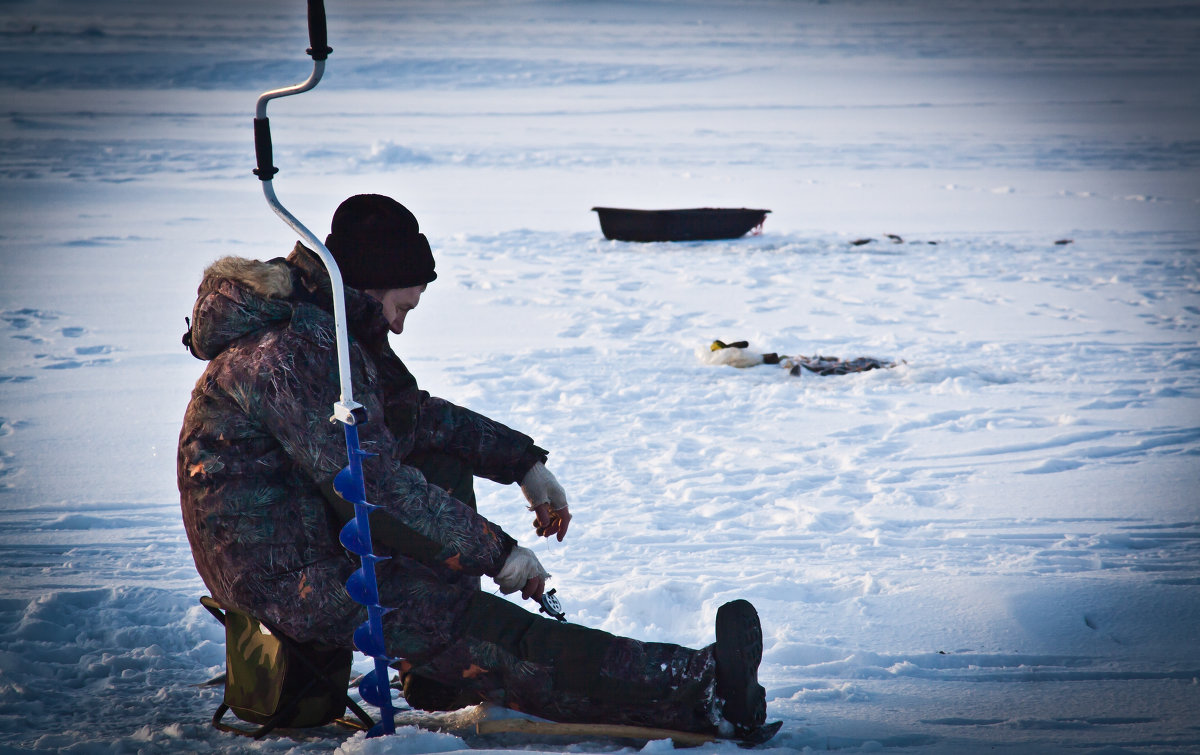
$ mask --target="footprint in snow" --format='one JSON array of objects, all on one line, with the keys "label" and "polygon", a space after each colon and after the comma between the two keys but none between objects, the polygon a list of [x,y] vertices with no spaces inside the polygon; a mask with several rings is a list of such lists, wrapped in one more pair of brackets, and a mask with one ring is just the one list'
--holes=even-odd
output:
[{"label": "footprint in snow", "polygon": [[112,361],[111,359],[105,359],[79,360],[59,358],[55,358],[63,361],[58,361],[52,364],[43,365],[41,369],[51,369],[55,370],[70,369],[74,369],[108,363]]},{"label": "footprint in snow", "polygon": [[97,346],[77,347],[74,352],[79,355],[88,355],[107,354],[112,352],[112,347],[105,345],[95,345]]},{"label": "footprint in snow", "polygon": [[[59,313],[31,307],[0,311],[0,321],[12,331],[17,331],[10,334],[13,339],[35,346],[51,347],[61,338],[82,339],[90,332],[85,326],[60,325],[56,322],[62,317]],[[58,370],[88,367],[109,363],[112,359],[104,356],[112,353],[116,350],[113,346],[104,344],[74,346],[68,353],[36,352],[28,355],[33,361],[24,366]],[[26,382],[34,379],[31,375],[5,374],[0,376],[0,383],[17,382]]]},{"label": "footprint in snow", "polygon": [[54,313],[32,308],[24,308],[15,310],[9,310],[0,314],[0,318],[12,328],[22,330],[30,328],[42,321],[57,319],[58,315]]}]

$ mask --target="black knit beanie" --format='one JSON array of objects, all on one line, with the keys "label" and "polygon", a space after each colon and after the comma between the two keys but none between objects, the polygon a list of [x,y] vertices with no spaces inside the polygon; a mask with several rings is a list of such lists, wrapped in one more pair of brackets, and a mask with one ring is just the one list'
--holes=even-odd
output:
[{"label": "black knit beanie", "polygon": [[376,193],[351,196],[339,205],[332,218],[331,231],[325,243],[337,263],[345,284],[359,290],[404,288],[426,284],[436,279],[435,264],[427,238],[419,230],[418,221],[408,209],[393,199]]}]

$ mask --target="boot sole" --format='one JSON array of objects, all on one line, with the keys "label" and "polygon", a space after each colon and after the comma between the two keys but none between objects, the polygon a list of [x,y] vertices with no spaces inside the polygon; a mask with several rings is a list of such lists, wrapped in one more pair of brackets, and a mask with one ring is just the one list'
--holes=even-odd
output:
[{"label": "boot sole", "polygon": [[725,701],[723,716],[737,726],[753,729],[762,726],[766,718],[765,690],[757,681],[757,670],[762,658],[762,631],[757,612],[747,600],[736,600],[719,607],[716,619],[716,643],[715,647],[717,695]]}]

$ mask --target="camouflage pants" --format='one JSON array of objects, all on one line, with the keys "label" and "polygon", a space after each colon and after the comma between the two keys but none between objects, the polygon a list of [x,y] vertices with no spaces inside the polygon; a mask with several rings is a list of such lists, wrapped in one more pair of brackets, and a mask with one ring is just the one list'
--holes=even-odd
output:
[{"label": "camouflage pants", "polygon": [[[474,595],[457,639],[442,651],[407,670],[419,681],[427,680],[441,686],[444,700],[455,699],[461,703],[486,701],[555,721],[624,724],[706,732],[714,730],[715,661],[711,648],[695,650],[667,643],[646,643],[597,630],[545,618],[494,595],[479,592]],[[444,488],[458,499],[475,509],[471,471],[450,456],[430,454],[406,460],[421,470],[429,482]],[[430,684],[417,684],[420,693],[430,694]]]},{"label": "camouflage pants", "polygon": [[712,732],[716,720],[714,710],[715,660],[711,647],[695,650],[673,644],[642,642],[597,630],[542,617],[494,595],[480,592],[473,597],[460,637],[442,651],[412,667],[411,672],[477,695],[478,699],[560,722],[587,722],[651,726],[686,731]]}]

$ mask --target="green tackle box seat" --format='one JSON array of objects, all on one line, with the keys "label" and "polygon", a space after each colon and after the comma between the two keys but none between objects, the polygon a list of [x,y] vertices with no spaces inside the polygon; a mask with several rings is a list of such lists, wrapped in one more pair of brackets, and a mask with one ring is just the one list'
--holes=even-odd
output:
[{"label": "green tackle box seat", "polygon": [[[213,726],[220,730],[260,739],[275,728],[301,728],[322,726],[334,722],[364,730],[373,726],[373,721],[347,694],[353,652],[348,649],[330,649],[297,642],[267,623],[243,611],[224,606],[209,596],[202,596],[199,602],[225,627],[226,663],[224,698],[212,719]],[[256,724],[256,728],[238,727],[221,721],[229,710],[241,721]],[[344,718],[347,707],[357,716],[357,721]]]}]

